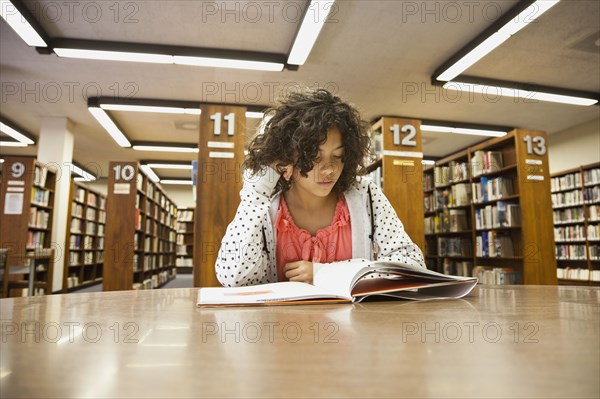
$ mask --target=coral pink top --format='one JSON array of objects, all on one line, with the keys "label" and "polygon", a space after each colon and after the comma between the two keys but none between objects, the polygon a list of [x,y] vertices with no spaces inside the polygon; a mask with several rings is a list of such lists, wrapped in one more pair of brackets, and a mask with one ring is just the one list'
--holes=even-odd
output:
[{"label": "coral pink top", "polygon": [[278,281],[288,281],[283,272],[283,267],[289,262],[304,260],[319,263],[327,263],[351,259],[352,255],[352,243],[350,217],[347,204],[343,195],[339,199],[332,222],[328,227],[318,230],[313,237],[307,230],[297,227],[292,218],[283,195],[281,195],[275,226],[277,233],[277,253]]}]

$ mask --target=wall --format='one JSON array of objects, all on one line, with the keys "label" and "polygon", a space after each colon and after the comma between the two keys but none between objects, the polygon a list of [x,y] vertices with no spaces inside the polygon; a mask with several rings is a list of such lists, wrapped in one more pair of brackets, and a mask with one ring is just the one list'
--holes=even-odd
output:
[{"label": "wall", "polygon": [[549,136],[548,141],[549,165],[551,174],[593,163],[600,162],[600,118],[573,127]]},{"label": "wall", "polygon": [[178,208],[195,208],[196,205],[193,193],[193,189],[191,185],[162,185],[168,197],[176,204]]}]

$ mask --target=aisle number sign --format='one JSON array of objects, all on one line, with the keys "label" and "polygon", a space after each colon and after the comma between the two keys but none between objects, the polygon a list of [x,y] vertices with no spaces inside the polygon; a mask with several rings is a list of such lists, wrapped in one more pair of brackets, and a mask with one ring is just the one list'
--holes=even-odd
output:
[{"label": "aisle number sign", "polygon": [[[399,146],[416,147],[417,143],[415,139],[417,132],[416,128],[410,124],[405,124],[401,128],[399,124],[393,124],[390,128],[393,134],[393,141],[394,145]],[[406,134],[401,141],[401,132]]]},{"label": "aisle number sign", "polygon": [[114,180],[113,193],[121,195],[127,195],[131,193],[131,182],[136,175],[135,168],[130,164],[116,164],[113,168],[114,176]]},{"label": "aisle number sign", "polygon": [[[547,152],[545,137],[540,135],[531,136],[531,134],[527,134],[522,138],[526,145],[526,152],[528,157],[534,156],[544,157]],[[543,161],[540,159],[532,158],[527,158],[525,162],[526,166],[526,179],[529,181],[544,181],[544,174]]]}]

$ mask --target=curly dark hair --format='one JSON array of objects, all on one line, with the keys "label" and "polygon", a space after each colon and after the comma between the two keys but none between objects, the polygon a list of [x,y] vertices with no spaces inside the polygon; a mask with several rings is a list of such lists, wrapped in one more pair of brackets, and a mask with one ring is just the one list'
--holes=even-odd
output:
[{"label": "curly dark hair", "polygon": [[[264,134],[258,134],[249,144],[247,157],[242,167],[256,173],[268,165],[283,166],[293,164],[303,177],[307,177],[307,173],[313,169],[321,145],[326,142],[328,130],[336,126],[341,133],[344,150],[342,161],[344,166],[341,175],[333,189],[339,194],[348,189],[357,176],[363,174],[368,153],[370,148],[369,125],[361,119],[358,111],[351,105],[345,102],[337,96],[324,89],[296,91],[279,101],[280,105],[265,111],[265,120],[270,117],[264,127]],[[291,183],[280,177],[274,191],[286,191],[291,187]]]}]

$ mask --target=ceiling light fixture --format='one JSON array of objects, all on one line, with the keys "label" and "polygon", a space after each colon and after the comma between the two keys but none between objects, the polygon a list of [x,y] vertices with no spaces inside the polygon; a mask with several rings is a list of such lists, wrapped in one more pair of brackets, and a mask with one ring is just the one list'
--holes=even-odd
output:
[{"label": "ceiling light fixture", "polygon": [[115,111],[138,112],[158,113],[177,114],[198,115],[202,114],[200,109],[188,108],[161,106],[138,105],[116,104],[100,104],[100,107],[105,110]]},{"label": "ceiling light fixture", "polygon": [[192,181],[190,180],[178,180],[173,179],[169,180],[161,180],[160,183],[164,185],[192,185]]},{"label": "ceiling light fixture", "polygon": [[162,163],[147,163],[147,164],[150,168],[163,169],[174,169],[187,170],[191,170],[192,168],[191,162],[188,164],[184,164]]},{"label": "ceiling light fixture", "polygon": [[293,44],[287,62],[293,65],[303,65],[306,61],[329,14],[334,5],[334,0],[312,0],[305,13],[304,17]]},{"label": "ceiling light fixture", "polygon": [[590,106],[598,103],[598,98],[589,98],[552,93],[540,91],[527,90],[514,88],[498,86],[494,84],[483,84],[453,81],[451,82],[446,82],[443,86],[444,89],[474,93],[478,93],[493,96],[501,96],[505,97],[520,98],[526,101],[533,101],[534,100],[585,106]]},{"label": "ceiling light fixture", "polygon": [[131,143],[129,141],[112,119],[104,110],[98,107],[93,107],[88,107],[89,111],[104,128],[118,144],[122,147],[131,147]]},{"label": "ceiling light fixture", "polygon": [[0,131],[4,133],[18,141],[18,142],[23,144],[26,146],[35,144],[35,142],[24,134],[18,131],[14,128],[10,126],[3,122],[0,122]]},{"label": "ceiling light fixture", "polygon": [[[27,11],[8,0],[0,0],[0,15],[19,36],[25,41],[27,45],[34,47],[47,47],[47,44],[40,34],[41,30],[30,16]],[[38,29],[34,28],[33,24],[35,24]]]},{"label": "ceiling light fixture", "polygon": [[148,176],[154,183],[160,182],[160,179],[151,168],[147,165],[140,165],[140,167]]},{"label": "ceiling light fixture", "polygon": [[421,131],[461,134],[472,135],[486,136],[495,137],[501,137],[506,135],[508,133],[505,131],[499,131],[483,129],[461,128],[447,126],[443,126],[422,124],[420,127]]},{"label": "ceiling light fixture", "polygon": [[23,143],[14,141],[0,141],[0,147],[27,147],[27,145]]},{"label": "ceiling light fixture", "polygon": [[199,149],[197,147],[187,146],[182,146],[163,144],[136,144],[132,146],[132,149],[139,151],[148,151],[171,152],[194,153],[199,153]]},{"label": "ceiling light fixture", "polygon": [[247,111],[245,114],[246,118],[261,119],[264,117],[264,113],[262,112],[257,112]]},{"label": "ceiling light fixture", "polygon": [[173,64],[173,57],[169,55],[145,53],[129,52],[114,51],[98,50],[82,49],[62,48],[54,48],[53,50],[59,57],[98,60],[115,61],[138,62],[150,63],[169,64]]},{"label": "ceiling light fixture", "polygon": [[189,56],[180,56],[174,55],[173,60],[174,64],[179,65],[210,67],[221,68],[239,69],[280,72],[284,69],[284,64],[280,63],[257,61],[232,59]]},{"label": "ceiling light fixture", "polygon": [[451,59],[433,74],[437,81],[450,81],[456,77],[507,40],[530,23],[538,18],[561,0],[539,0],[520,3],[502,19],[487,30],[481,35],[458,52],[458,59]]},{"label": "ceiling light fixture", "polygon": [[198,48],[191,47],[138,43],[100,41],[81,39],[57,38],[51,41],[51,45],[55,54],[60,57],[102,60],[184,65],[269,71],[282,71],[285,67],[285,55],[279,54],[231,50]]},{"label": "ceiling light fixture", "polygon": [[96,180],[96,177],[82,168],[71,162],[70,166],[71,170],[71,173],[79,175],[81,177],[75,177],[74,180],[79,181],[92,181]]}]

